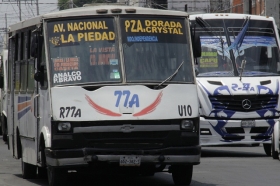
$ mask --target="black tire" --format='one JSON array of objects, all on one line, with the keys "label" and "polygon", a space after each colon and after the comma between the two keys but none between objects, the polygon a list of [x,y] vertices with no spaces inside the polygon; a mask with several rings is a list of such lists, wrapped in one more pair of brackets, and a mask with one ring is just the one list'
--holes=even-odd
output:
[{"label": "black tire", "polygon": [[271,150],[271,155],[273,159],[279,159],[279,155],[277,151],[275,151],[275,144],[274,139],[275,141],[274,136],[275,135],[272,135],[272,139]]},{"label": "black tire", "polygon": [[45,149],[44,138],[40,138],[40,142],[41,144],[39,150],[40,150],[39,154],[40,152],[41,162],[41,166],[43,167],[38,167],[38,178],[47,179],[48,177],[46,162]]},{"label": "black tire", "polygon": [[271,156],[271,144],[263,144],[263,147],[265,152],[267,156]]},{"label": "black tire", "polygon": [[1,121],[1,126],[0,135],[4,134],[3,133],[2,130],[3,132],[3,122],[2,117],[4,116],[1,116],[1,120],[0,123]]},{"label": "black tire", "polygon": [[58,168],[50,166],[48,166],[47,169],[48,180],[49,186],[61,186],[66,185],[66,183],[67,173],[65,169]]},{"label": "black tire", "polygon": [[38,178],[43,179],[47,179],[48,178],[47,169],[48,168],[42,167],[38,167]]},{"label": "black tire", "polygon": [[36,175],[37,167],[34,165],[23,162],[23,160],[22,160],[23,158],[21,158],[22,170],[22,177],[25,179],[32,179],[36,178]]},{"label": "black tire", "polygon": [[190,185],[192,178],[193,169],[193,165],[172,165],[171,169],[173,180],[175,184],[176,185]]},{"label": "black tire", "polygon": [[3,141],[6,142],[7,142],[7,134],[3,134]]}]

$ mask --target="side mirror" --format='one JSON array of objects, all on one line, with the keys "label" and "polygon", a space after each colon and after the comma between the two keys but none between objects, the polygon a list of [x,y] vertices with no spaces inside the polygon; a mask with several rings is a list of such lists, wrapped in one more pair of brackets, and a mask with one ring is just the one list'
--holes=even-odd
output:
[{"label": "side mirror", "polygon": [[0,87],[1,89],[4,88],[4,82],[3,69],[3,65],[4,67],[3,62],[4,61],[3,59],[0,69]]},{"label": "side mirror", "polygon": [[34,79],[38,82],[42,82],[44,78],[43,73],[39,71],[37,71],[34,75]]},{"label": "side mirror", "polygon": [[191,32],[192,46],[193,50],[193,54],[195,58],[201,57],[201,43],[200,38],[198,34],[196,34],[196,31],[195,24],[191,24],[190,26]]},{"label": "side mirror", "polygon": [[197,66],[195,68],[195,73],[197,77],[199,73],[199,70]]},{"label": "side mirror", "polygon": [[200,37],[198,35],[194,35],[196,36],[193,36],[192,40],[193,52],[195,58],[201,57],[201,44]]},{"label": "side mirror", "polygon": [[1,74],[0,79],[0,88],[3,89],[4,87],[4,78]]}]

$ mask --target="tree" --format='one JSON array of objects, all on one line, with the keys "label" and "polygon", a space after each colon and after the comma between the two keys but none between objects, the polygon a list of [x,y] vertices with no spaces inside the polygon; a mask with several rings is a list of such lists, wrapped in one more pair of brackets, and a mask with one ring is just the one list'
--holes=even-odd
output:
[{"label": "tree", "polygon": [[[95,3],[99,3],[108,2],[105,0],[73,0],[73,6],[74,8],[78,7],[82,7],[85,4]],[[70,7],[71,0],[58,0],[58,6],[59,10],[69,9]]]}]

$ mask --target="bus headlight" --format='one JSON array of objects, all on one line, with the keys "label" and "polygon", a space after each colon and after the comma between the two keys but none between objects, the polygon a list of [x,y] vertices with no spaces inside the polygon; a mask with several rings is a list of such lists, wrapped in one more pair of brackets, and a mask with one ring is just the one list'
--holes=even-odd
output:
[{"label": "bus headlight", "polygon": [[191,131],[195,130],[195,128],[194,124],[192,120],[183,120],[181,123],[181,129],[189,131]]},{"label": "bus headlight", "polygon": [[70,131],[71,129],[71,124],[68,122],[62,122],[64,123],[59,123],[58,126],[58,131]]}]

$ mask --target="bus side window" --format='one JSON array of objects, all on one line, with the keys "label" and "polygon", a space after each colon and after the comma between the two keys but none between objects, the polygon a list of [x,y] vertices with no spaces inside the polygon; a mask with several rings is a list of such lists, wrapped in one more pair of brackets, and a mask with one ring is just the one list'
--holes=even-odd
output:
[{"label": "bus side window", "polygon": [[34,92],[35,87],[34,78],[35,70],[34,65],[35,67],[34,58],[31,57],[31,30],[28,31],[26,49],[27,50],[26,53],[28,61],[27,70],[27,92],[30,93]]},{"label": "bus side window", "polygon": [[13,73],[12,76],[14,75],[15,77],[15,81],[14,88],[15,94],[18,94],[20,90],[20,60],[19,53],[20,39],[19,34],[16,34],[15,39],[15,48],[14,46],[15,51],[14,56],[15,58],[13,62],[14,62],[15,70],[15,76]]},{"label": "bus side window", "polygon": [[20,71],[20,93],[26,93],[27,85],[27,77],[26,73],[27,69],[27,63],[25,51],[26,51],[26,36],[25,32],[21,32],[20,35],[20,42],[19,49]]}]

